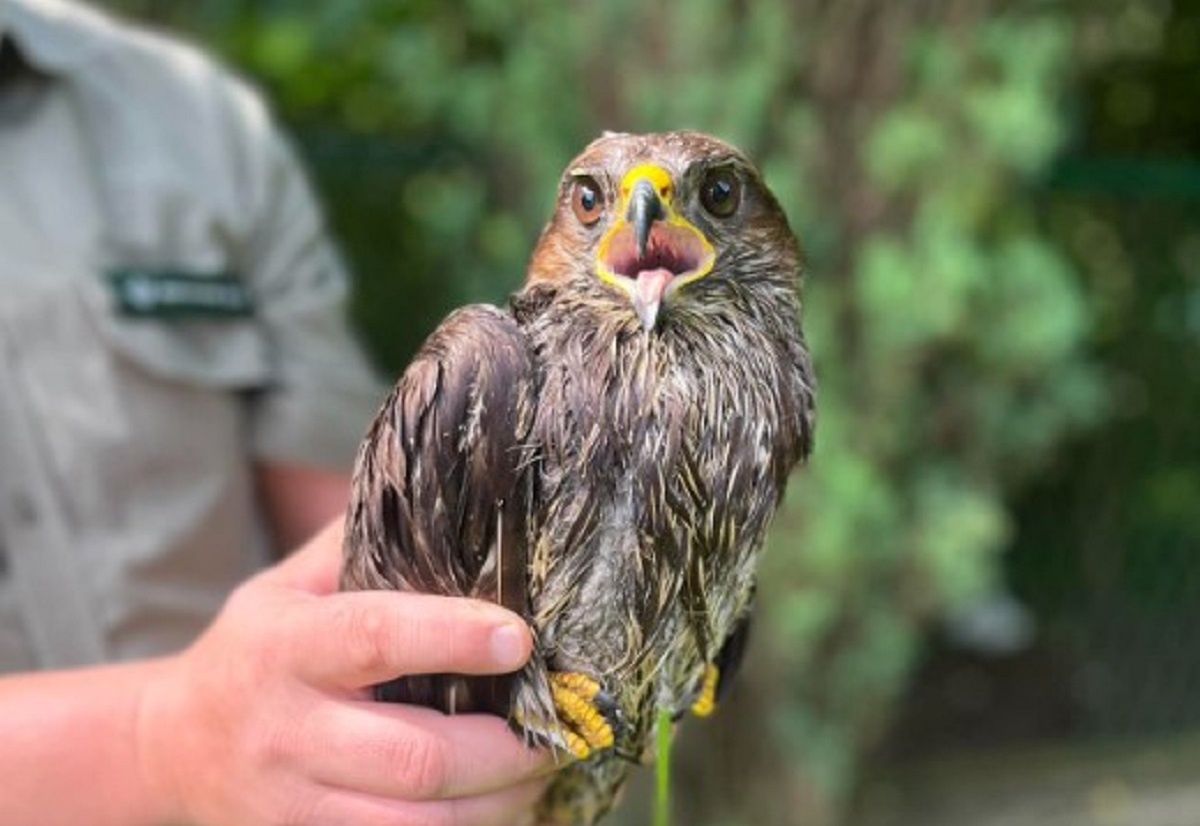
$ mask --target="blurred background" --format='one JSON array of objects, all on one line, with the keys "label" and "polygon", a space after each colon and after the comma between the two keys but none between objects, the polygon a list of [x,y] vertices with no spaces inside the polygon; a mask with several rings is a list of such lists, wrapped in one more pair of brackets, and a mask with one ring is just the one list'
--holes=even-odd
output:
[{"label": "blurred background", "polygon": [[[1200,1],[825,0],[618,2],[197,0],[110,0],[109,6],[191,36],[262,85],[308,161],[332,223],[358,278],[356,318],[380,365],[394,375],[448,310],[470,300],[502,301],[519,283],[563,165],[600,130],[704,129],[737,143],[759,161],[807,249],[806,322],[821,381],[818,447],[810,468],[795,478],[769,548],[751,663],[731,701],[713,721],[691,723],[679,746],[678,823],[712,826],[751,824],[1007,824],[1194,824],[1200,821],[1200,124]],[[646,823],[642,794],[636,791],[617,823]]]}]

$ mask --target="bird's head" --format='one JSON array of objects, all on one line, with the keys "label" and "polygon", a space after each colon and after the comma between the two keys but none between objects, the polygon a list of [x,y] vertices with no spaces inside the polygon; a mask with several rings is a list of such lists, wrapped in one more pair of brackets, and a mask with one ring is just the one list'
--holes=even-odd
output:
[{"label": "bird's head", "polygon": [[794,290],[799,260],[798,246],[780,207],[751,162],[733,146],[698,132],[675,132],[649,135],[607,134],[590,144],[568,167],[562,179],[556,209],[539,242],[529,272],[529,281],[603,285],[616,305],[634,313],[646,331],[654,330],[671,308],[689,307],[702,317],[704,306],[736,293],[743,296],[757,284]]}]

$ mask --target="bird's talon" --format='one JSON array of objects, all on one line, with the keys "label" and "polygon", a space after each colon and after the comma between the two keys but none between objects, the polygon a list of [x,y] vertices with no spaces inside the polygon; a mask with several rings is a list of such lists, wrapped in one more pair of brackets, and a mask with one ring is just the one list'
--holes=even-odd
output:
[{"label": "bird's talon", "polygon": [[588,744],[582,737],[565,726],[560,726],[560,733],[566,745],[566,749],[576,760],[583,760],[590,756],[591,750]]},{"label": "bird's talon", "polygon": [[619,728],[620,714],[620,709],[616,701],[612,696],[605,692],[600,691],[592,698],[592,703],[595,707],[603,716],[614,729]]},{"label": "bird's talon", "polygon": [[614,727],[618,718],[618,708],[614,699],[602,691],[599,683],[584,674],[573,672],[557,672],[550,675],[551,687],[555,707],[559,717],[564,740],[568,750],[578,758],[583,759],[596,751],[612,748],[615,743]]}]

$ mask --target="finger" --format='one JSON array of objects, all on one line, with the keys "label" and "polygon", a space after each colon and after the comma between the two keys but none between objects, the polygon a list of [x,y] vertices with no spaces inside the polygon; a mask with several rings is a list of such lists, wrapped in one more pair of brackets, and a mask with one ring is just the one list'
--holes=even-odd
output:
[{"label": "finger", "polygon": [[313,824],[342,823],[358,826],[406,826],[410,824],[437,824],[447,826],[512,826],[523,821],[545,791],[548,779],[543,778],[483,795],[446,801],[418,802],[400,800],[334,788],[329,789],[300,821]]},{"label": "finger", "polygon": [[527,819],[549,784],[550,778],[546,777],[488,794],[469,798],[461,798],[448,802],[452,813],[450,822],[464,826],[512,826],[533,821]]},{"label": "finger", "polygon": [[407,675],[440,673],[495,674],[513,672],[527,662],[533,647],[528,626],[516,615],[495,604],[468,599],[397,592],[365,591],[339,593],[298,603],[293,617],[279,626],[288,630],[291,661],[295,672],[304,680],[318,685],[355,689]]},{"label": "finger", "polygon": [[529,749],[498,716],[477,714],[450,716],[425,708],[367,702],[324,703],[304,717],[296,755],[310,777],[323,783],[383,796],[415,800],[428,800],[467,797],[491,792],[550,773],[556,766],[549,751]]},{"label": "finger", "polygon": [[284,560],[273,567],[265,574],[265,578],[280,584],[315,594],[328,594],[336,591],[343,559],[343,544],[344,520],[339,517],[332,520],[320,531]]}]

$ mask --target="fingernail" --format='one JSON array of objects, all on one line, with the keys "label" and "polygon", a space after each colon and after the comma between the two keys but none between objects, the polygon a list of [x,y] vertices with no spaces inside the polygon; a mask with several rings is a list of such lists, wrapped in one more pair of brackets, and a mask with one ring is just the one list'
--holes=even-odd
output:
[{"label": "fingernail", "polygon": [[525,662],[528,656],[528,650],[523,630],[514,624],[507,624],[495,629],[492,634],[491,643],[492,653],[497,665],[513,670],[520,668]]}]

